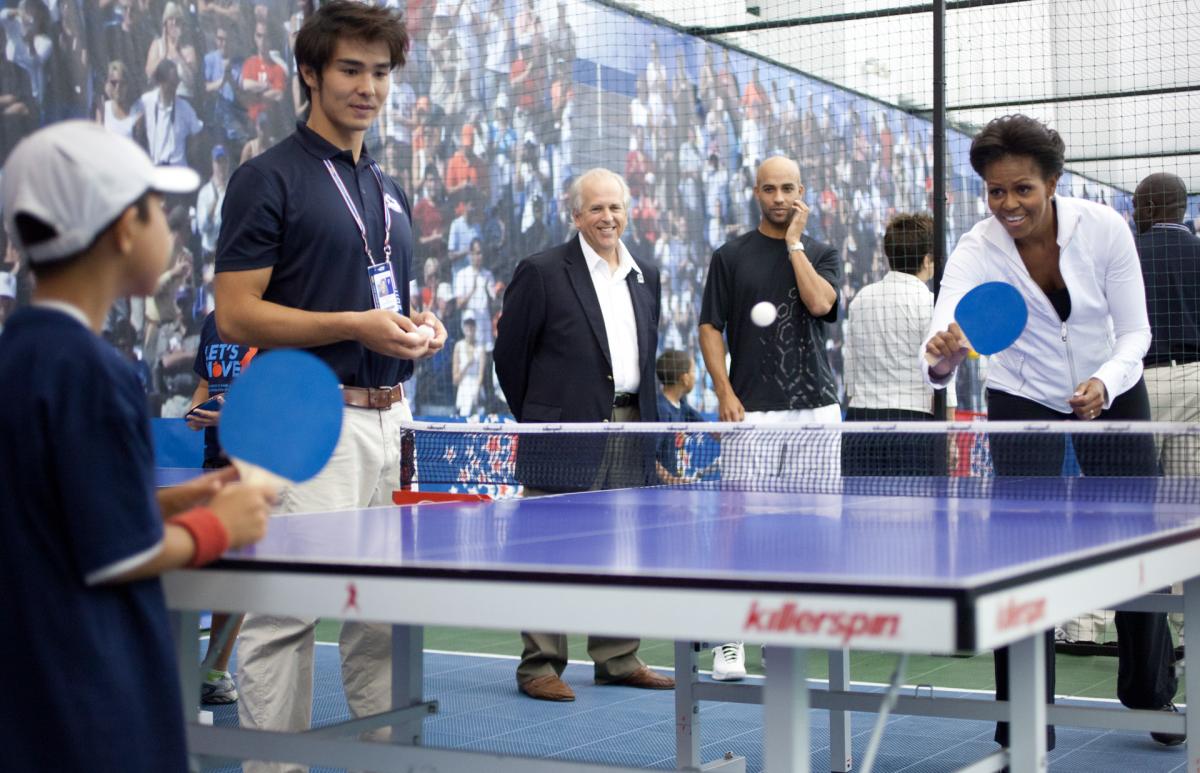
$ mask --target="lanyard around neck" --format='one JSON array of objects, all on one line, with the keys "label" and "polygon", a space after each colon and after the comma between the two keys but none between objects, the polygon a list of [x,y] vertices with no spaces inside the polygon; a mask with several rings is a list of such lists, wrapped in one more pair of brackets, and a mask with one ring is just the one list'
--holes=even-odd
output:
[{"label": "lanyard around neck", "polygon": [[[375,265],[377,261],[371,249],[365,224],[334,165],[329,159],[325,159],[324,163],[329,174],[337,188],[360,233],[365,251],[371,265]],[[385,231],[383,253],[383,261],[390,261],[391,252],[390,243],[391,215],[387,203],[383,177],[376,163],[371,161],[370,168],[378,182],[384,216],[384,223]]]}]

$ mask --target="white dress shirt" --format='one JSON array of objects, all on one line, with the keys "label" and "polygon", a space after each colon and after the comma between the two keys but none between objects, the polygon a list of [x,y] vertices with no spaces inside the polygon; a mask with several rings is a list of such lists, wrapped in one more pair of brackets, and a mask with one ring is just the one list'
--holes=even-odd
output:
[{"label": "white dress shirt", "polygon": [[889,409],[931,412],[932,390],[911,355],[921,346],[932,319],[934,296],[923,281],[908,273],[889,271],[882,280],[862,288],[850,303],[846,322],[844,352],[846,388],[850,408]]},{"label": "white dress shirt", "polygon": [[208,182],[200,188],[197,196],[196,211],[196,227],[201,239],[202,250],[206,256],[215,253],[222,222],[221,211],[225,194],[225,187],[219,189],[211,178]]},{"label": "white dress shirt", "polygon": [[162,103],[160,90],[156,88],[145,93],[134,106],[133,111],[144,113],[149,156],[156,165],[186,165],[187,139],[203,129],[204,125],[186,99],[177,95],[171,104]]},{"label": "white dress shirt", "polygon": [[632,270],[640,278],[642,273],[623,243],[618,242],[618,268],[613,272],[605,259],[596,252],[583,237],[579,236],[580,243],[601,308],[613,369],[614,391],[618,393],[637,393],[640,385],[639,351],[636,321],[629,289],[626,280]]}]

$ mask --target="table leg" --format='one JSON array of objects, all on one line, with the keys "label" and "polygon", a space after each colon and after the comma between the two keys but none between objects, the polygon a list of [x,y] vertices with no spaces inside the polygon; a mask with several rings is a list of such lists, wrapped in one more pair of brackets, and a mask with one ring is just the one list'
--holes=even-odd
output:
[{"label": "table leg", "polygon": [[197,715],[200,691],[199,612],[185,610],[169,612],[169,616],[175,641],[181,693],[182,713],[188,723],[194,721]]},{"label": "table leg", "polygon": [[811,737],[809,719],[810,702],[806,679],[808,651],[800,648],[778,647],[772,645],[770,666],[764,689],[765,770],[771,773],[810,773]]},{"label": "table leg", "polygon": [[[169,624],[173,635],[176,653],[176,659],[181,695],[181,713],[186,724],[205,724],[201,720],[203,716],[199,704],[201,684],[199,636],[199,612],[187,610],[168,612]],[[189,750],[188,771],[198,771],[202,768],[201,757]]]},{"label": "table leg", "polygon": [[[829,712],[830,736],[830,770],[834,773],[845,773],[853,769],[853,757],[851,745],[851,714],[845,710],[837,709]],[[850,662],[848,649],[828,651],[829,690],[843,692],[850,690]]]},{"label": "table leg", "polygon": [[[1188,760],[1185,770],[1189,773],[1200,773],[1200,657],[1189,658],[1185,650],[1184,680],[1187,705],[1186,714],[1187,752]],[[1200,578],[1195,578],[1184,582],[1183,587],[1184,621],[1185,631],[1189,621],[1192,621],[1193,651],[1200,652]]]},{"label": "table leg", "polygon": [[[423,627],[416,625],[394,625],[392,641],[392,708],[399,708],[417,705],[423,702]],[[422,717],[419,715],[393,727],[392,742],[403,745],[421,745],[423,726]]]},{"label": "table leg", "polygon": [[698,654],[700,646],[699,642],[675,641],[675,673],[676,685],[675,694],[677,769],[699,768],[701,764],[700,751],[699,703],[695,696],[694,685],[698,679]]},{"label": "table leg", "polygon": [[1043,773],[1047,770],[1046,731],[1046,698],[1045,648],[1043,635],[1040,631],[1009,646],[1009,688],[1010,766],[1012,773]]}]

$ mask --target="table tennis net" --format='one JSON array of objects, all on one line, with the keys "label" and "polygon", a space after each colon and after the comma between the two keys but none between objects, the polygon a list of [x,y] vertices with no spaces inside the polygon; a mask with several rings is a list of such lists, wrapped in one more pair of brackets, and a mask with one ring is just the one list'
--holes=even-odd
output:
[{"label": "table tennis net", "polygon": [[1200,426],[1187,424],[1055,422],[1043,425],[1011,422],[806,425],[794,424],[757,425],[722,423],[482,424],[413,422],[404,429],[407,483],[418,490],[513,496],[525,491],[562,492],[654,486],[683,486],[727,490],[908,496],[1011,497],[1038,499],[1115,499],[1131,501],[1200,502]]}]

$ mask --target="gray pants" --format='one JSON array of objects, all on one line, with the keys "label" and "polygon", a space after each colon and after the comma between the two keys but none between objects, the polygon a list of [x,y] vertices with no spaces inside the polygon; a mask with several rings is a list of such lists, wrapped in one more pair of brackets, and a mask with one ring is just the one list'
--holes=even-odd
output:
[{"label": "gray pants", "polygon": [[[567,664],[568,652],[567,635],[558,633],[540,633],[522,632],[523,652],[517,671],[518,684],[540,676],[554,675],[561,676]],[[631,639],[589,636],[587,650],[594,663],[595,679],[599,682],[618,682],[631,675],[645,664],[636,656],[641,639]],[[643,482],[642,462],[634,445],[618,435],[610,438],[592,490],[637,485]],[[611,420],[627,422],[640,420],[638,407],[613,408]],[[526,488],[524,495],[528,497],[541,496],[548,492]]]}]

